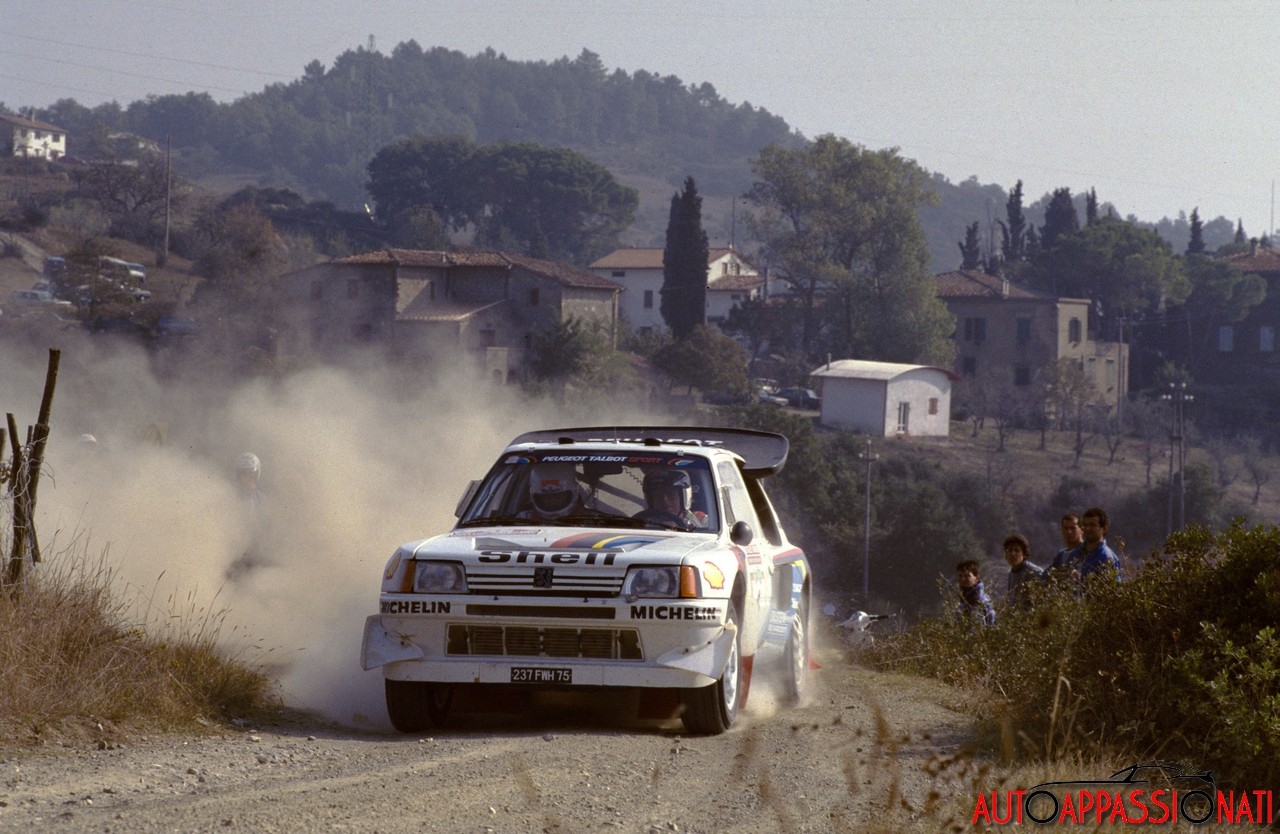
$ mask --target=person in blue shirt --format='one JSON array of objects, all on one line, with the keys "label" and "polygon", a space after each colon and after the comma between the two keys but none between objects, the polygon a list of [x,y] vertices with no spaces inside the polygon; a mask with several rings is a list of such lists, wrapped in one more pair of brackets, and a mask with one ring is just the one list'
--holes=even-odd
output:
[{"label": "person in blue shirt", "polygon": [[1028,588],[1031,584],[1044,580],[1047,575],[1045,569],[1029,561],[1030,549],[1030,542],[1024,535],[1014,533],[1008,536],[1003,543],[1004,556],[1010,568],[1007,583],[1006,603],[1011,607],[1024,606],[1030,603]]},{"label": "person in blue shirt", "polygon": [[962,621],[979,621],[986,625],[993,625],[996,621],[996,612],[990,598],[986,593],[980,575],[980,566],[977,560],[968,560],[958,563],[956,569],[957,581],[960,592],[960,598],[957,610],[957,616]]},{"label": "person in blue shirt", "polygon": [[1083,536],[1080,526],[1080,518],[1074,513],[1068,513],[1061,516],[1060,527],[1064,547],[1057,552],[1050,565],[1051,571],[1064,567],[1072,551],[1079,547],[1083,540]]},{"label": "person in blue shirt", "polygon": [[1082,543],[1068,554],[1064,561],[1064,565],[1081,584],[1087,583],[1091,577],[1100,576],[1115,580],[1120,580],[1122,565],[1118,556],[1108,545],[1105,538],[1109,523],[1107,513],[1099,507],[1091,507],[1085,511],[1081,518],[1080,526],[1083,538]]}]

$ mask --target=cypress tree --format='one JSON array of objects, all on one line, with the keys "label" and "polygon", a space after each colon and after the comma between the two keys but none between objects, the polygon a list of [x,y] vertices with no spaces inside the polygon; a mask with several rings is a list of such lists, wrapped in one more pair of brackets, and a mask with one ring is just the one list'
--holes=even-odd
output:
[{"label": "cypress tree", "polygon": [[971,226],[966,227],[966,233],[965,240],[958,243],[962,257],[961,269],[968,270],[977,269],[982,265],[981,250],[979,235],[979,223],[975,221]]},{"label": "cypress tree", "polygon": [[674,194],[672,198],[663,259],[663,283],[661,291],[660,312],[675,339],[680,340],[687,338],[694,328],[705,323],[706,292],[709,255],[709,243],[701,221],[702,197],[698,194],[693,176],[686,177],[683,191]]},{"label": "cypress tree", "polygon": [[1201,254],[1206,251],[1206,247],[1203,237],[1203,223],[1198,214],[1198,207],[1193,208],[1190,218],[1190,238],[1186,250],[1187,255]]}]

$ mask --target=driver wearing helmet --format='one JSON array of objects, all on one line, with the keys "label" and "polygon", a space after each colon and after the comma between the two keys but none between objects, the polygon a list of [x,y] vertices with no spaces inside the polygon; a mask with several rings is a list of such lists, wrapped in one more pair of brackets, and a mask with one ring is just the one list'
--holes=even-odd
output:
[{"label": "driver wearing helmet", "polygon": [[673,523],[686,528],[692,527],[699,528],[705,525],[705,515],[692,510],[693,489],[691,480],[687,472],[677,469],[658,469],[646,474],[642,485],[647,507],[637,517],[662,523]]},{"label": "driver wearing helmet", "polygon": [[550,520],[558,519],[573,515],[594,515],[598,514],[586,505],[581,486],[577,479],[572,464],[560,462],[534,464],[529,477],[529,493],[534,511],[523,515]]}]

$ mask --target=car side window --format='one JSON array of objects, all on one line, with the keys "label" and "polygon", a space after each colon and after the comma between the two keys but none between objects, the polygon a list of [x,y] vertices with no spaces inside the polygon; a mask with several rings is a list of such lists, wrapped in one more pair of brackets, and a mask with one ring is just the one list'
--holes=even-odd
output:
[{"label": "car side window", "polygon": [[726,515],[725,524],[730,526],[737,521],[746,521],[756,531],[760,531],[760,526],[749,493],[736,464],[730,461],[722,461],[717,464],[717,471],[723,494]]}]

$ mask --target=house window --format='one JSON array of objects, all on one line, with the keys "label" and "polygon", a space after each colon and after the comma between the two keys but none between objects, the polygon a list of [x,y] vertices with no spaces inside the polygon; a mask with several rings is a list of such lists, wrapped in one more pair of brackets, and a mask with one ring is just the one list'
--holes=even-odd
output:
[{"label": "house window", "polygon": [[938,413],[939,401],[938,397],[931,397],[928,402],[928,411],[929,415],[935,415]]},{"label": "house window", "polygon": [[976,366],[977,368],[976,358],[972,357],[962,357],[961,367],[962,375],[969,377],[972,377],[976,375]]},{"label": "house window", "polygon": [[478,332],[479,338],[480,348],[485,349],[496,346],[496,331],[492,329],[482,329]]},{"label": "house window", "polygon": [[644,290],[644,296],[643,305],[645,309],[653,309],[654,294],[653,290]]},{"label": "house window", "polygon": [[324,285],[322,281],[317,280],[311,282],[310,292],[311,294],[311,300],[316,301],[322,300],[323,296]]},{"label": "house window", "polygon": [[615,270],[610,274],[614,278],[623,278],[626,276],[626,272],[623,270]]},{"label": "house window", "polygon": [[353,325],[352,332],[352,340],[359,343],[367,343],[372,341],[373,333],[373,324],[365,323]]},{"label": "house window", "polygon": [[1079,343],[1081,340],[1082,331],[1080,318],[1073,318],[1069,320],[1068,331],[1068,340],[1073,343]]},{"label": "house window", "polygon": [[434,282],[428,282],[427,285],[428,298],[430,301],[434,301],[436,297],[435,292],[435,287]]},{"label": "house window", "polygon": [[1229,325],[1224,325],[1219,327],[1218,334],[1218,350],[1225,353],[1233,351],[1234,331],[1233,326]]},{"label": "house window", "polygon": [[1016,340],[1018,344],[1025,344],[1031,340],[1031,319],[1027,318],[1018,318],[1016,321]]},{"label": "house window", "polygon": [[898,403],[898,411],[896,432],[900,434],[907,434],[909,430],[910,404],[907,401]]},{"label": "house window", "polygon": [[348,279],[347,284],[347,299],[354,299],[359,297],[359,289],[360,283],[359,279]]},{"label": "house window", "polygon": [[529,289],[529,302],[531,306],[537,306],[539,303],[539,288],[534,287]]},{"label": "house window", "polygon": [[1029,367],[1023,366],[1014,368],[1014,382],[1015,386],[1025,387],[1031,385],[1031,371]]},{"label": "house window", "polygon": [[1116,363],[1114,359],[1108,359],[1106,362],[1106,385],[1108,389],[1114,388],[1116,384]]},{"label": "house window", "polygon": [[1098,378],[1096,366],[1096,357],[1088,357],[1087,362],[1086,379],[1095,384],[1098,382]]},{"label": "house window", "polygon": [[986,322],[985,318],[966,318],[964,322],[964,341],[971,342],[977,344],[981,344],[985,341],[986,335]]},{"label": "house window", "polygon": [[1270,326],[1261,326],[1259,329],[1259,344],[1258,349],[1260,352],[1269,353],[1274,351],[1274,328]]}]

